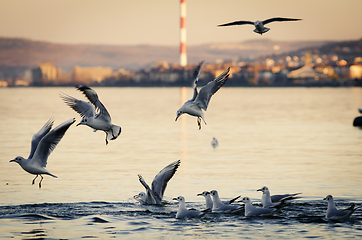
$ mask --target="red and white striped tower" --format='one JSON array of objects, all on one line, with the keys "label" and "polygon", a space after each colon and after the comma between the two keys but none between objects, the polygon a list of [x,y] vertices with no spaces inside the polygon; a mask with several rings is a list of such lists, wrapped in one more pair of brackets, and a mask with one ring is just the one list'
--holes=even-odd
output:
[{"label": "red and white striped tower", "polygon": [[185,0],[181,0],[181,25],[180,38],[181,42],[180,43],[180,65],[184,67],[187,65],[186,45],[186,21],[185,23],[186,17],[186,5]]}]

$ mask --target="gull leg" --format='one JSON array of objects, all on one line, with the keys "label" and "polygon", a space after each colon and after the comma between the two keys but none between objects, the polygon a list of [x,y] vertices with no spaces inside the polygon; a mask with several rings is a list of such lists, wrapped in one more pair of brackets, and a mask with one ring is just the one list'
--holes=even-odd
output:
[{"label": "gull leg", "polygon": [[39,183],[39,190],[41,188],[41,184],[43,179],[43,176],[40,174],[39,174],[41,178],[40,182]]},{"label": "gull leg", "polygon": [[199,117],[197,119],[197,123],[200,131],[201,128],[201,118]]},{"label": "gull leg", "polygon": [[108,145],[107,135],[107,131],[106,133],[106,135],[105,142],[106,140],[106,145]]},{"label": "gull leg", "polygon": [[32,185],[36,184],[35,183],[35,179],[38,177],[38,173],[34,179],[33,178]]}]

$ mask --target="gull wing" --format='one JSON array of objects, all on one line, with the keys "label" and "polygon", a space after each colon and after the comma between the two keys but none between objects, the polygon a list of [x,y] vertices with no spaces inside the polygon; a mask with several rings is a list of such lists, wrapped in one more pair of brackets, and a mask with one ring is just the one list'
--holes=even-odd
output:
[{"label": "gull wing", "polygon": [[228,201],[227,204],[231,204],[237,200],[237,199],[241,197],[241,195],[238,196]]},{"label": "gull wing", "polygon": [[272,18],[262,21],[263,25],[265,25],[272,22],[279,21],[298,21],[303,19],[286,18],[278,17],[274,17],[276,18]]},{"label": "gull wing", "polygon": [[194,84],[193,82],[194,93],[193,98],[189,101],[194,101],[196,98],[198,94],[197,88],[197,84],[199,79],[199,77],[203,63],[205,62],[204,61],[200,62],[200,63],[195,70],[193,74]]},{"label": "gull wing", "polygon": [[152,189],[155,194],[162,200],[164,193],[165,190],[167,186],[168,181],[172,178],[180,165],[180,160],[178,160],[170,164],[161,170],[155,177],[152,183]]},{"label": "gull wing", "polygon": [[151,201],[155,203],[157,203],[155,196],[153,192],[145,181],[141,175],[138,175],[140,183],[145,187],[147,194],[147,198],[151,198],[152,199]]},{"label": "gull wing", "polygon": [[291,194],[277,195],[273,195],[271,196],[271,200],[273,203],[282,201],[291,200],[299,198],[297,195],[303,194],[301,193],[293,193],[295,194]]},{"label": "gull wing", "polygon": [[82,116],[80,117],[87,117],[87,118],[95,116],[96,112],[94,107],[91,103],[76,99],[76,98],[70,96],[63,93],[60,96],[66,104],[74,110]]},{"label": "gull wing", "polygon": [[352,213],[358,208],[355,208],[355,204],[353,202],[352,205],[349,207],[345,209],[336,209],[330,212],[331,216],[330,219],[340,219],[347,218],[352,215]]},{"label": "gull wing", "polygon": [[240,25],[251,24],[249,25],[254,25],[254,22],[250,21],[236,21],[232,22],[224,24],[218,25],[219,27],[224,26]]},{"label": "gull wing", "polygon": [[259,208],[254,207],[254,209],[250,212],[249,216],[254,216],[269,215],[273,214],[276,210],[275,209],[267,208],[261,208],[257,207]]},{"label": "gull wing", "polygon": [[210,100],[212,95],[218,91],[225,83],[228,80],[230,68],[226,70],[216,78],[208,83],[201,89],[194,102],[194,104],[198,105],[198,106],[206,111]]},{"label": "gull wing", "polygon": [[73,118],[61,124],[45,135],[40,141],[32,159],[30,160],[32,163],[36,163],[43,167],[46,167],[47,163],[47,159],[48,157],[55,148],[62,138],[68,129],[75,121],[75,119]]},{"label": "gull wing", "polygon": [[100,114],[98,114],[98,116],[102,116],[105,119],[109,121],[111,121],[111,118],[107,110],[103,104],[100,101],[96,92],[92,89],[87,86],[83,85],[76,85],[75,87],[85,95],[91,103],[95,106],[96,110],[99,110]]},{"label": "gull wing", "polygon": [[29,159],[31,159],[33,156],[36,150],[38,145],[41,140],[51,129],[53,125],[54,121],[54,119],[50,118],[45,124],[37,133],[33,135],[31,143],[31,149],[30,154],[28,158]]}]

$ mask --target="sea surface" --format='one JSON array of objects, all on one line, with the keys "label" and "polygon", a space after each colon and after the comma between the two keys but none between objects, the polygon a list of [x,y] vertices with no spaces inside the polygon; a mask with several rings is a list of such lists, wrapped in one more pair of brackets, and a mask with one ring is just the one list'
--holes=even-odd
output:
[{"label": "sea surface", "polygon": [[[31,185],[34,176],[25,172],[18,164],[8,161],[18,156],[29,157],[31,137],[51,118],[55,119],[54,127],[71,118],[81,121],[80,116],[65,104],[58,95],[62,92],[82,100],[87,98],[73,87],[55,88],[1,88],[0,94],[0,239],[232,239],[300,239],[304,238],[325,239],[362,238],[362,129],[352,126],[353,119],[359,115],[358,108],[362,108],[362,88],[222,88],[212,98],[205,114],[206,124],[199,131],[195,117],[184,115],[175,121],[177,111],[183,102],[192,98],[192,88],[94,88],[111,115],[113,123],[122,127],[122,132],[119,138],[106,145],[104,132],[94,132],[87,126],[71,126],[48,160],[47,169],[58,178],[45,175],[41,190],[37,184]],[[185,196],[187,208],[205,209],[205,200],[196,195],[205,190],[217,190],[223,201],[239,195],[250,197],[256,206],[260,205],[261,193],[255,190],[267,185],[272,194],[301,193],[300,198],[291,202],[271,218],[245,218],[243,212],[236,214],[208,213],[201,218],[180,220],[174,218],[179,204],[171,199],[178,196]],[[143,206],[132,197],[144,189],[136,176],[140,173],[150,186],[154,176],[164,167],[179,158],[182,164],[167,186],[164,206]],[[322,198],[330,194],[334,196],[337,207],[345,208],[354,203],[359,207],[349,220],[334,222],[323,219],[328,204]],[[220,145],[213,150],[211,143],[214,136]]]}]

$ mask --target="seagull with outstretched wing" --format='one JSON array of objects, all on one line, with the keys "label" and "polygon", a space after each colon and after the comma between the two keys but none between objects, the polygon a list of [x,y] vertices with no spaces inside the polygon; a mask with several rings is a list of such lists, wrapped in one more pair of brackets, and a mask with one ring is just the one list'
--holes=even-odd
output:
[{"label": "seagull with outstretched wing", "polygon": [[101,130],[105,132],[106,136],[105,140],[107,145],[109,140],[114,140],[120,135],[121,131],[121,127],[116,125],[112,124],[110,115],[105,107],[99,99],[97,93],[92,89],[87,86],[83,85],[76,85],[75,87],[85,95],[90,102],[86,102],[75,98],[70,96],[63,93],[60,95],[64,102],[75,111],[80,114],[82,118],[81,122],[76,125],[86,125],[94,129],[94,131]]},{"label": "seagull with outstretched wing", "polygon": [[165,190],[170,179],[173,177],[177,170],[180,165],[181,161],[177,159],[177,161],[171,163],[161,170],[154,178],[152,182],[151,189],[141,175],[138,175],[139,179],[139,180],[146,190],[146,193],[142,192],[141,192],[137,195],[134,196],[134,198],[143,204],[161,205]]},{"label": "seagull with outstretched wing", "polygon": [[225,71],[216,78],[208,83],[202,88],[197,93],[197,84],[199,76],[203,62],[201,62],[196,69],[194,73],[194,93],[193,98],[185,102],[181,108],[177,111],[177,115],[175,121],[183,114],[186,113],[192,116],[197,117],[197,121],[199,129],[201,129],[201,119],[206,123],[204,118],[204,114],[202,110],[206,111],[212,95],[216,93],[226,82],[228,80],[230,68]]},{"label": "seagull with outstretched wing", "polygon": [[263,21],[254,21],[256,22],[248,21],[236,21],[224,24],[218,25],[220,27],[224,26],[243,25],[254,25],[255,27],[254,32],[260,34],[261,36],[264,32],[265,33],[271,29],[269,28],[263,27],[267,24],[273,22],[293,21],[299,21],[303,19],[287,18],[279,17],[275,17],[273,18],[267,19]]},{"label": "seagull with outstretched wing", "polygon": [[19,156],[9,162],[15,162],[19,164],[25,171],[36,176],[31,183],[34,184],[35,180],[38,176],[42,177],[39,183],[39,187],[40,189],[43,178],[42,174],[50,175],[51,176],[57,178],[57,176],[53,175],[45,168],[47,164],[47,160],[52,151],[56,148],[57,145],[61,140],[70,126],[76,121],[73,119],[69,120],[61,124],[52,130],[51,129],[55,120],[50,119],[37,133],[33,135],[31,146],[31,150],[28,159]]}]

